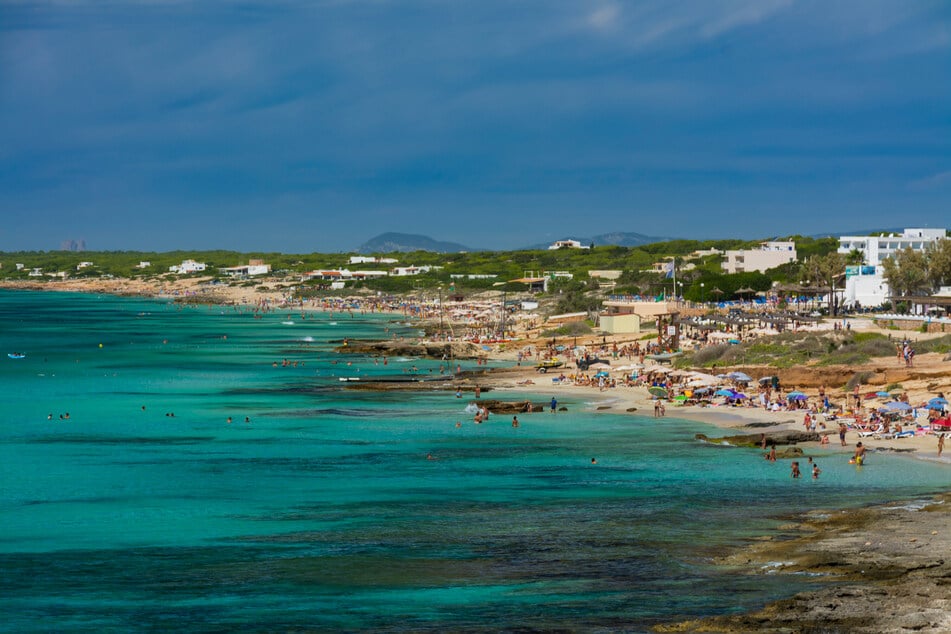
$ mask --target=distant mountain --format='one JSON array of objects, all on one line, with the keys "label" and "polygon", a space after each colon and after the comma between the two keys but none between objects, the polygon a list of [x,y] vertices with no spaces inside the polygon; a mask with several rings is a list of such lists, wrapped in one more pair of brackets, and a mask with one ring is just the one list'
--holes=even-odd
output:
[{"label": "distant mountain", "polygon": [[422,235],[387,232],[372,238],[358,247],[357,252],[364,254],[421,251],[427,251],[441,253],[448,253],[464,251],[480,251],[458,243],[435,240],[427,236]]},{"label": "distant mountain", "polygon": [[[610,245],[617,246],[631,247],[672,240],[677,238],[651,236],[633,232],[612,232],[589,237],[567,236],[561,239],[565,240],[570,239],[576,240],[584,245],[606,246]],[[527,249],[547,249],[554,241],[532,245],[524,248]]]}]

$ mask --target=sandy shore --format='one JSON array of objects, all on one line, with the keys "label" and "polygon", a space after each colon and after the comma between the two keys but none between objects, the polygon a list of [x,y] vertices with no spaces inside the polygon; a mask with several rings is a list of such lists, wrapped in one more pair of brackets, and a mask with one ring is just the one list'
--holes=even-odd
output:
[{"label": "sandy shore", "polygon": [[[654,402],[645,387],[624,387],[608,388],[602,391],[598,387],[574,385],[569,382],[553,382],[551,375],[540,374],[527,367],[519,371],[509,370],[495,377],[491,374],[471,382],[491,387],[494,391],[493,398],[504,399],[506,391],[533,392],[563,401],[567,397],[598,403],[591,412],[625,413],[634,408],[637,415],[653,416]],[[666,403],[666,416],[696,421],[716,426],[724,430],[724,435],[772,433],[790,431],[804,431],[803,420],[804,412],[771,412],[760,408],[677,406]],[[931,435],[897,439],[860,438],[854,430],[847,433],[845,447],[840,446],[836,427],[831,425],[826,431],[832,434],[829,445],[822,446],[824,451],[854,452],[855,443],[860,440],[871,451],[897,451],[908,452],[916,458],[951,464],[951,441],[941,457],[937,456],[937,438]],[[804,449],[820,447],[818,442],[802,443]]]}]

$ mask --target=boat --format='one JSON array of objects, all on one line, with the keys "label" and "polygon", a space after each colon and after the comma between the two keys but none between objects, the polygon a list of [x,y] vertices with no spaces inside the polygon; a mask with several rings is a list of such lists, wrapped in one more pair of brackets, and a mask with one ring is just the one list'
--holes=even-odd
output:
[{"label": "boat", "polygon": [[565,363],[560,361],[554,360],[547,360],[549,361],[544,361],[536,365],[536,371],[542,373],[546,373],[550,369],[556,369],[562,367]]},{"label": "boat", "polygon": [[16,352],[12,353],[8,353],[8,357],[11,359],[22,359],[26,357],[27,356],[23,353],[19,353]]}]

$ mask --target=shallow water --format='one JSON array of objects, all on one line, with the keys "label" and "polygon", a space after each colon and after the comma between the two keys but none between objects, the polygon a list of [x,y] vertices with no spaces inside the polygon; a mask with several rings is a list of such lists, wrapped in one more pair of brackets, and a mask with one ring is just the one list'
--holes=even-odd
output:
[{"label": "shallow water", "polygon": [[[694,442],[693,434],[711,429],[694,422],[593,413],[584,401],[560,398],[568,413],[522,415],[517,430],[502,415],[476,426],[452,392],[382,393],[342,390],[338,377],[439,372],[440,361],[342,356],[331,351],[343,337],[411,336],[417,330],[403,316],[275,313],[256,320],[249,312],[91,295],[0,292],[0,350],[26,352],[27,358],[0,362],[4,398],[0,404],[0,609],[5,631],[243,630],[506,630],[515,628],[641,631],[657,621],[745,609],[797,591],[807,579],[774,575],[749,579],[708,565],[709,556],[776,527],[778,514],[920,495],[948,485],[946,468],[884,454],[858,470],[840,458],[820,458],[821,480],[790,480],[788,463],[768,464],[755,452]],[[298,367],[281,367],[282,359],[297,360]]]}]

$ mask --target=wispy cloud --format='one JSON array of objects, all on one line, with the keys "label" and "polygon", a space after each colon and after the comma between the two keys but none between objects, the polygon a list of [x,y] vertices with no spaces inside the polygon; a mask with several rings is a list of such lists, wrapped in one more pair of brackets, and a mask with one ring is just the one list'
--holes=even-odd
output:
[{"label": "wispy cloud", "polygon": [[929,190],[939,188],[943,188],[951,185],[951,170],[946,170],[918,179],[914,180],[909,183],[909,188],[913,190]]},{"label": "wispy cloud", "polygon": [[728,2],[720,6],[719,15],[715,15],[699,28],[699,33],[705,37],[716,37],[740,27],[755,25],[792,6],[794,0],[741,0],[737,2]]}]

